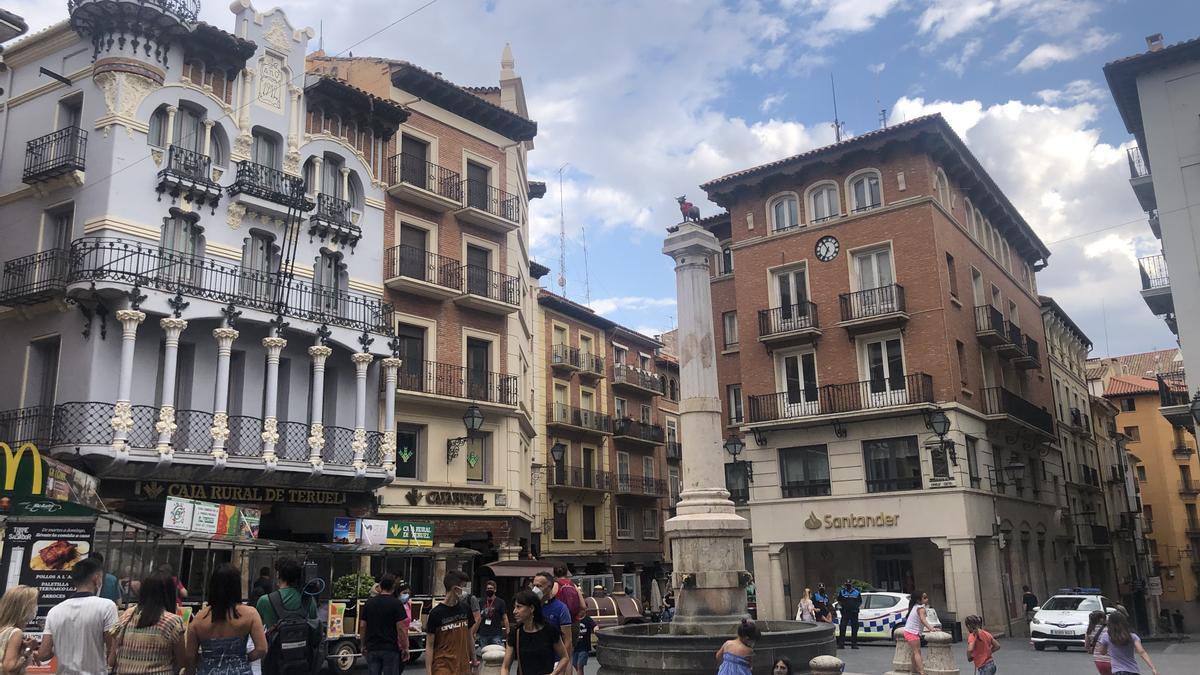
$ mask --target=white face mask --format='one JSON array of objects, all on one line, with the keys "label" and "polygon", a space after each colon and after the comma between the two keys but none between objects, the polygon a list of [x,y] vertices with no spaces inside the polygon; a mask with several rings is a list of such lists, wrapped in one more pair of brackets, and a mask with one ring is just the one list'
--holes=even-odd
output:
[{"label": "white face mask", "polygon": [[534,586],[532,591],[539,599],[539,600],[544,598],[544,593],[540,587]]},{"label": "white face mask", "polygon": [[471,585],[472,584],[468,583],[461,586],[461,592],[463,596],[469,595],[471,592]]}]

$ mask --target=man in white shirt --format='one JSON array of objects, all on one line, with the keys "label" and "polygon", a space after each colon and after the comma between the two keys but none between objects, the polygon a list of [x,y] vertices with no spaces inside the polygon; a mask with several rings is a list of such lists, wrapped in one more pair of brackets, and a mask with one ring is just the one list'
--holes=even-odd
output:
[{"label": "man in white shirt", "polygon": [[55,655],[58,660],[57,675],[107,675],[108,669],[106,656],[113,637],[109,632],[118,622],[118,614],[114,602],[97,596],[103,580],[103,569],[96,560],[84,559],[77,562],[70,573],[76,592],[50,610],[47,615],[38,660],[45,662]]}]

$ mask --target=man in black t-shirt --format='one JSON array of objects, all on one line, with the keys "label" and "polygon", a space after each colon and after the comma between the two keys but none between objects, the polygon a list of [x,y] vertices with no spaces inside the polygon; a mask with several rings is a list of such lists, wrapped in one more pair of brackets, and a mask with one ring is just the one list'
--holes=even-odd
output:
[{"label": "man in black t-shirt", "polygon": [[463,572],[452,570],[445,575],[443,582],[446,592],[443,601],[432,609],[425,624],[426,642],[425,662],[427,675],[463,675],[470,672],[475,663],[472,635],[474,617],[466,598],[466,589],[469,579]]},{"label": "man in black t-shirt", "polygon": [[408,657],[408,634],[406,623],[407,615],[403,604],[393,593],[396,581],[394,575],[386,574],[379,580],[380,594],[367,601],[360,610],[359,632],[363,653],[366,657],[370,675],[398,675],[403,669]]},{"label": "man in black t-shirt", "polygon": [[479,648],[490,645],[502,645],[509,628],[507,606],[503,599],[496,595],[496,583],[493,579],[486,582],[480,609],[480,622],[478,630],[478,642]]}]

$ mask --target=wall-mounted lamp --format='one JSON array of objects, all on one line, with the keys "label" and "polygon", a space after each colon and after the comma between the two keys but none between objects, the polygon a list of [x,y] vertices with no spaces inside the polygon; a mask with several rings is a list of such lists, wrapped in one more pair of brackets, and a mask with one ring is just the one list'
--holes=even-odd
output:
[{"label": "wall-mounted lamp", "polygon": [[767,436],[766,431],[758,428],[754,428],[750,431],[752,431],[753,436],[757,445],[761,447],[765,447],[767,443]]},{"label": "wall-mounted lamp", "polygon": [[463,420],[467,435],[463,437],[447,439],[447,464],[451,463],[459,454],[462,448],[472,437],[477,432],[482,428],[484,420],[484,415],[476,405],[473,404],[468,407],[463,416]]},{"label": "wall-mounted lamp", "polygon": [[846,438],[848,432],[844,423],[839,419],[832,420],[832,427],[837,438],[842,439]]}]

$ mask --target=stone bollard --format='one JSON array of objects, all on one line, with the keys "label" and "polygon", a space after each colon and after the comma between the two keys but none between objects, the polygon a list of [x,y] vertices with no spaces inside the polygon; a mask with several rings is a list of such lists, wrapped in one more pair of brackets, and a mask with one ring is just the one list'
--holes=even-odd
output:
[{"label": "stone bollard", "polygon": [[952,650],[952,636],[948,633],[940,631],[925,634],[928,646],[924,654],[925,675],[959,675],[960,671],[956,664]]},{"label": "stone bollard", "polygon": [[912,655],[911,648],[908,641],[904,638],[902,630],[895,632],[895,648],[892,661],[893,669],[885,675],[907,675],[911,673],[911,661]]},{"label": "stone bollard", "polygon": [[812,675],[840,675],[843,673],[845,666],[844,662],[836,657],[827,655],[821,655],[810,660],[809,665],[809,670]]},{"label": "stone bollard", "polygon": [[481,655],[482,667],[479,671],[480,675],[502,675],[501,668],[505,653],[505,648],[498,645],[488,645],[482,649]]}]

